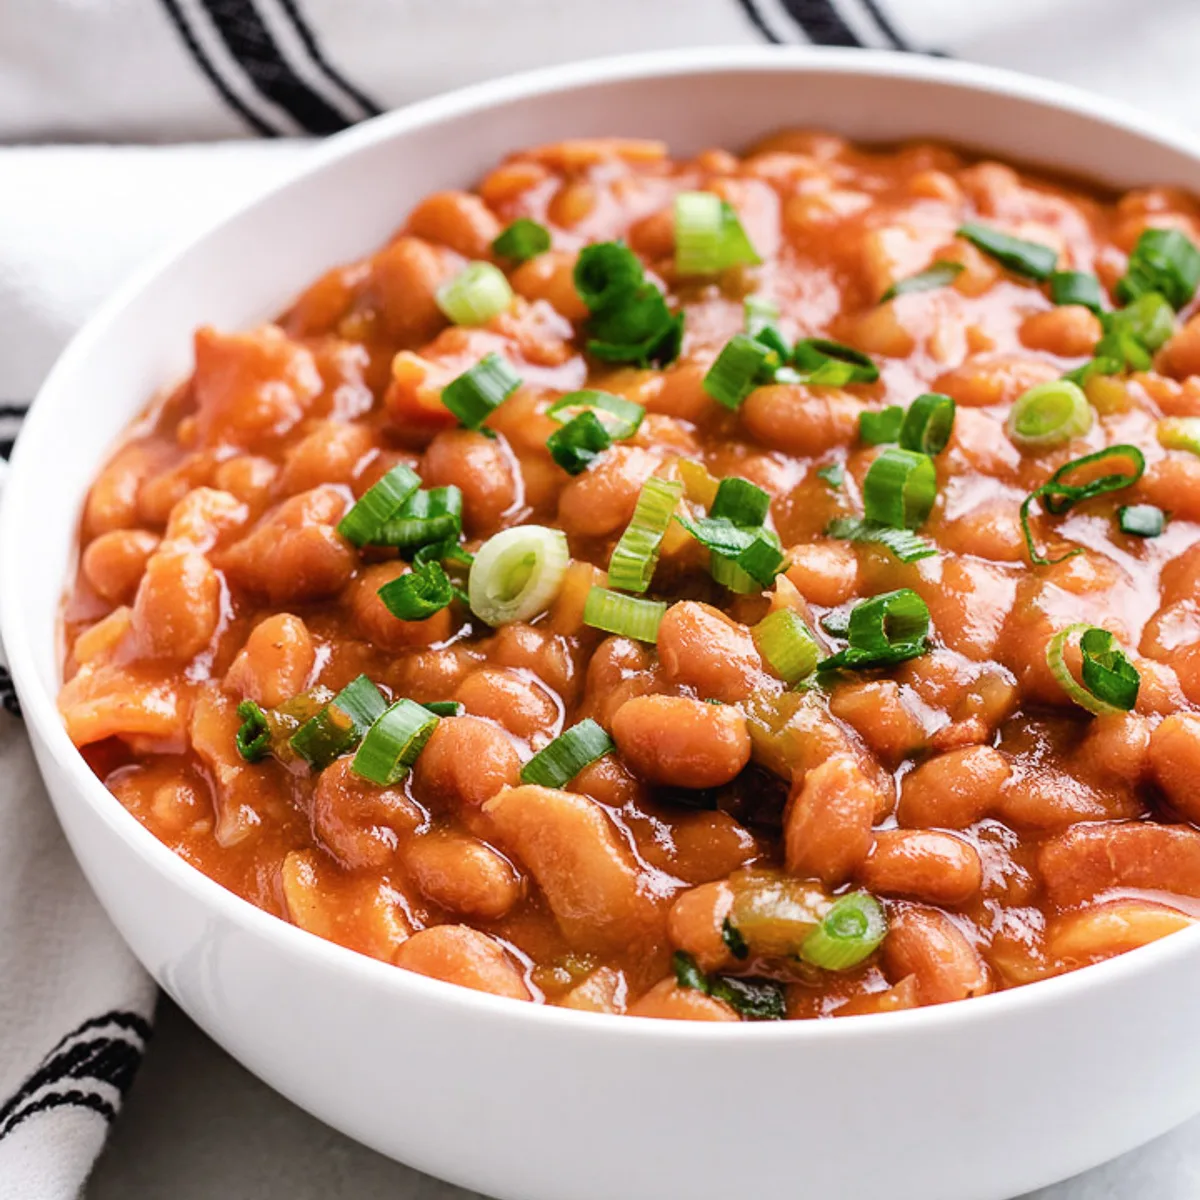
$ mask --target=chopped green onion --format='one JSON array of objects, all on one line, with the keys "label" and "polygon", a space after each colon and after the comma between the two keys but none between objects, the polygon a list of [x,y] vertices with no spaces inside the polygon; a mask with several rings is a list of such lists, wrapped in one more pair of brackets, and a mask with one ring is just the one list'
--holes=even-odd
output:
[{"label": "chopped green onion", "polygon": [[454,701],[433,701],[422,704],[423,707],[436,716],[441,717],[455,717],[462,714],[464,707],[461,703]]},{"label": "chopped green onion", "polygon": [[468,586],[470,608],[478,617],[493,627],[528,621],[546,610],[557,595],[565,575],[570,558],[566,535],[560,530],[537,525],[521,525],[496,533],[477,551],[470,572]]},{"label": "chopped green onion", "polygon": [[677,273],[684,276],[716,274],[728,268],[741,265],[755,265],[762,261],[745,232],[733,207],[715,195],[705,192],[681,192],[676,196],[674,208],[675,243],[675,264]]},{"label": "chopped green onion", "polygon": [[238,705],[236,714],[244,720],[235,735],[235,746],[242,758],[249,762],[257,761],[266,755],[270,749],[271,733],[265,711],[253,700],[245,700]]},{"label": "chopped green onion", "polygon": [[566,394],[552,404],[546,411],[546,415],[560,424],[567,424],[575,417],[585,412],[591,412],[601,421],[612,440],[622,440],[632,436],[639,428],[645,415],[645,409],[640,405],[623,397],[602,391],[587,389]]},{"label": "chopped green onion", "polygon": [[421,479],[408,467],[402,464],[392,468],[361,497],[342,518],[337,527],[338,532],[355,546],[361,547],[375,541],[386,523],[420,487]]},{"label": "chopped green onion", "polygon": [[845,476],[845,468],[843,463],[833,462],[817,470],[816,475],[826,483],[830,488],[837,490],[842,486]]},{"label": "chopped green onion", "polygon": [[813,672],[820,657],[820,649],[809,628],[796,611],[782,608],[771,613],[751,629],[752,636],[760,652],[775,673],[787,684],[795,684]]},{"label": "chopped green onion", "polygon": [[624,595],[599,586],[592,586],[585,602],[583,621],[588,626],[651,644],[656,641],[659,625],[667,608],[667,603]]},{"label": "chopped green onion", "polygon": [[885,525],[864,518],[852,517],[842,517],[832,520],[825,531],[828,536],[858,543],[872,543],[884,546],[899,561],[907,564],[938,555],[937,548],[931,542],[910,530]]},{"label": "chopped green onion", "polygon": [[783,568],[787,558],[781,552],[777,535],[766,529],[742,528],[726,518],[702,518],[694,520],[676,515],[675,519],[698,541],[711,552],[710,572],[718,582],[736,591],[749,594],[769,585]]},{"label": "chopped green onion", "polygon": [[946,260],[937,260],[928,268],[918,273],[899,280],[886,290],[880,299],[881,304],[892,300],[900,295],[938,289],[952,284],[965,268],[964,264]]},{"label": "chopped green onion", "polygon": [[800,948],[800,957],[809,964],[825,970],[842,971],[858,965],[871,955],[883,941],[888,931],[887,917],[882,906],[871,894],[859,891],[847,894],[837,899],[816,929],[809,934]]},{"label": "chopped green onion", "polygon": [[[1050,478],[1027,496],[1020,509],[1021,527],[1031,561],[1034,565],[1052,565],[1084,552],[1080,547],[1052,559],[1043,556],[1037,548],[1029,518],[1033,502],[1039,501],[1046,512],[1053,515],[1062,515],[1075,505],[1091,498],[1130,486],[1141,478],[1145,470],[1145,457],[1136,446],[1121,444],[1073,460],[1060,467]],[[1071,474],[1114,457],[1128,459],[1133,469],[1099,476],[1083,484],[1070,484]]]},{"label": "chopped green onion", "polygon": [[484,325],[511,307],[513,300],[513,293],[507,278],[499,268],[488,262],[471,262],[456,275],[438,288],[435,295],[437,305],[449,320],[460,326],[475,326]]},{"label": "chopped green onion", "polygon": [[951,397],[938,393],[925,393],[918,396],[911,404],[905,414],[899,433],[899,444],[901,448],[934,456],[940,453],[947,445],[951,436],[956,413],[956,405]]},{"label": "chopped green onion", "polygon": [[929,609],[919,595],[910,589],[899,589],[859,602],[850,612],[846,627],[847,647],[818,664],[820,670],[890,666],[925,653],[930,623]]},{"label": "chopped green onion", "polygon": [[586,246],[580,251],[574,271],[575,289],[591,313],[587,328],[590,338],[587,348],[591,354],[606,361],[664,365],[677,358],[682,344],[683,314],[671,315],[662,292],[646,278],[641,262],[622,242],[609,242]]},{"label": "chopped green onion", "polygon": [[877,411],[863,411],[859,417],[859,440],[865,445],[874,445],[894,443],[898,440],[905,413],[901,406],[893,405]]},{"label": "chopped green onion", "polygon": [[462,494],[460,489],[452,484],[444,487],[418,491],[409,497],[400,508],[385,524],[375,540],[379,544],[407,549],[450,540],[457,541],[462,529]]},{"label": "chopped green onion", "polygon": [[[1122,651],[1109,631],[1080,623],[1071,625],[1055,634],[1046,648],[1046,660],[1052,674],[1072,701],[1095,715],[1104,715],[1130,711],[1136,704],[1140,683],[1139,673]],[[1064,653],[1067,643],[1075,634],[1080,634],[1081,670],[1082,684],[1076,681],[1065,662]]]},{"label": "chopped green onion", "polygon": [[838,342],[820,338],[805,338],[797,342],[793,350],[792,361],[799,373],[797,381],[812,385],[841,386],[851,383],[870,383],[879,380],[879,370],[871,358],[862,352]]},{"label": "chopped green onion", "polygon": [[648,589],[657,562],[662,541],[683,490],[681,482],[652,477],[641,487],[632,519],[613,550],[608,567],[608,583],[616,589],[641,593]]},{"label": "chopped green onion", "polygon": [[1116,295],[1121,301],[1127,303],[1151,292],[1161,293],[1176,310],[1182,309],[1192,298],[1200,281],[1200,251],[1188,237],[1178,230],[1149,228],[1142,232],[1130,256],[1126,273],[1116,285]]},{"label": "chopped green onion", "polygon": [[749,948],[745,939],[731,919],[727,916],[724,920],[722,926],[722,938],[733,957],[739,960],[745,960],[749,955]]},{"label": "chopped green onion", "polygon": [[543,225],[529,218],[519,218],[513,222],[493,240],[491,248],[497,256],[520,262],[526,261],[548,250],[551,245],[551,236],[549,230]]},{"label": "chopped green onion", "polygon": [[964,238],[1012,272],[1040,282],[1045,281],[1054,270],[1058,257],[1058,251],[1051,247],[1024,240],[980,224],[969,223],[960,227],[956,232],[957,236]]},{"label": "chopped green onion", "polygon": [[745,479],[737,476],[728,476],[721,480],[710,509],[710,517],[714,519],[726,519],[741,527],[758,527],[765,521],[770,508],[770,496],[765,490]]},{"label": "chopped green onion", "polygon": [[425,707],[409,699],[400,699],[377,718],[365,735],[351,763],[352,773],[380,786],[392,786],[406,775],[437,726],[439,718]]},{"label": "chopped green onion", "polygon": [[1118,525],[1121,532],[1133,536],[1148,538],[1160,536],[1165,528],[1166,517],[1163,511],[1155,506],[1147,504],[1118,507]]},{"label": "chopped green onion", "polygon": [[530,759],[521,769],[520,778],[523,783],[558,789],[566,787],[582,770],[615,749],[613,741],[601,726],[589,718],[581,721],[553,740]]},{"label": "chopped green onion", "polygon": [[1082,386],[1095,375],[1115,375],[1127,370],[1148,370],[1152,365],[1154,353],[1175,333],[1175,312],[1165,297],[1156,292],[1146,292],[1121,309],[1100,313],[1104,334],[1095,346],[1093,358],[1064,377]]},{"label": "chopped green onion", "polygon": [[417,550],[413,557],[413,563],[419,566],[434,562],[443,564],[447,562],[468,567],[473,563],[474,557],[455,541],[447,540],[426,545]]},{"label": "chopped green onion", "polygon": [[1061,445],[1087,433],[1093,425],[1093,412],[1083,391],[1077,384],[1064,378],[1038,384],[1024,392],[1015,402],[1006,421],[1006,432],[1015,444],[1024,448],[1043,448]]},{"label": "chopped green onion", "polygon": [[1098,277],[1090,273],[1078,271],[1054,271],[1049,277],[1049,285],[1050,297],[1055,305],[1079,305],[1089,309],[1098,316],[1104,312],[1104,293]]},{"label": "chopped green onion", "polygon": [[411,570],[383,585],[377,592],[378,597],[393,616],[403,621],[419,621],[427,619],[448,606],[455,597],[455,589],[440,562],[432,561],[413,565]]},{"label": "chopped green onion", "polygon": [[760,341],[743,334],[736,334],[724,346],[702,380],[702,388],[723,407],[736,411],[756,387],[769,380],[779,360],[778,354]]},{"label": "chopped green onion", "polygon": [[1164,448],[1188,451],[1193,454],[1200,455],[1200,417],[1176,417],[1162,419],[1157,424],[1156,432],[1158,441]]},{"label": "chopped green onion", "polygon": [[692,955],[685,951],[676,951],[672,958],[672,966],[678,986],[699,991],[708,994],[708,982],[705,975],[696,962]]},{"label": "chopped green onion", "polygon": [[763,296],[753,295],[744,300],[745,324],[745,334],[777,353],[781,362],[787,361],[791,355],[791,347],[776,325],[780,315],[780,310],[774,302]]},{"label": "chopped green onion", "polygon": [[304,722],[290,738],[290,748],[319,771],[323,769],[358,742],[387,708],[387,703],[377,687],[364,675],[360,675],[344,688],[312,718]]},{"label": "chopped green onion", "polygon": [[755,979],[729,975],[717,975],[710,980],[687,951],[676,951],[672,958],[672,967],[678,987],[697,991],[726,1003],[741,1016],[750,1020],[783,1020],[786,1016],[786,999],[784,986],[776,981],[767,979]]},{"label": "chopped green onion", "polygon": [[850,610],[835,610],[820,618],[819,623],[821,627],[829,636],[839,638],[847,638],[849,631]]},{"label": "chopped green onion", "polygon": [[612,445],[612,439],[608,431],[592,410],[585,409],[560,428],[554,431],[546,441],[546,446],[555,462],[570,475],[579,475],[602,453]]},{"label": "chopped green onion", "polygon": [[495,352],[491,352],[480,361],[446,385],[441,394],[442,404],[468,429],[479,429],[494,410],[521,385],[522,380],[507,361]]},{"label": "chopped green onion", "polygon": [[932,509],[936,496],[936,472],[930,456],[897,447],[886,447],[872,462],[863,481],[863,498],[866,519],[897,528],[915,529],[923,523]]}]

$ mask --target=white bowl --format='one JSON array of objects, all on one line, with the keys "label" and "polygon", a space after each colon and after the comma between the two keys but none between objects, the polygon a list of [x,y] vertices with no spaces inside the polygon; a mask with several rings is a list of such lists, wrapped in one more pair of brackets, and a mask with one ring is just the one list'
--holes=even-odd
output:
[{"label": "white bowl", "polygon": [[193,326],[241,327],[269,316],[323,269],[376,247],[424,193],[471,182],[506,149],[568,136],[621,133],[665,138],[676,152],[743,143],[783,125],[823,126],[861,139],[944,138],[1125,186],[1155,182],[1200,189],[1200,145],[1124,109],[1074,91],[982,68],[884,53],[764,49],[653,54],[551,70],[486,84],[383,117],[332,141],[317,165],[160,262],[114,298],[73,342],[42,389],[17,447],[0,524],[0,628],[45,780],[72,847],[98,896],[135,953],[174,999],[240,1062],[311,1113],[382,1152],[465,1186],[513,1200],[725,1200],[740,1193],[801,1194],[835,1200],[886,1194],[892,1200],[997,1200],[1062,1178],[1135,1146],[1200,1110],[1200,928],[1078,973],[965,1003],[882,1016],[735,1027],[597,1016],[500,1000],[401,971],[308,935],[223,890],[166,849],[109,795],[68,740],[57,713],[56,617],[86,490],[112,443],[155,390],[187,370]]}]

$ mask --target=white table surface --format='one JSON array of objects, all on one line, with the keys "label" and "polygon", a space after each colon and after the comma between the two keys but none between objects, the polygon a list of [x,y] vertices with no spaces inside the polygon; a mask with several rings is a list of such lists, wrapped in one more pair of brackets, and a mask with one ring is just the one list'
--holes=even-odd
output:
[{"label": "white table surface", "polygon": [[[475,1200],[475,1194],[447,1185],[392,1162],[334,1132],[272,1092],[211,1043],[175,1006],[165,999],[160,1004],[155,1034],[145,1063],[86,1192],[87,1200],[326,1200]],[[1200,1194],[1200,1122],[1199,1118],[1138,1151],[1062,1184],[1032,1194],[1024,1200],[1195,1200]]]}]

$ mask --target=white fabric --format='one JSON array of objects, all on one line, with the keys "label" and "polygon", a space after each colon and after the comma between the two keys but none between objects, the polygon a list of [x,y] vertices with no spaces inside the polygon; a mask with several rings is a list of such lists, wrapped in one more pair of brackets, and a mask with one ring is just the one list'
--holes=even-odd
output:
[{"label": "white fabric", "polygon": [[[0,0],[0,141],[225,139],[266,133],[286,140],[164,146],[25,146],[0,149],[0,454],[58,350],[104,295],[148,254],[283,175],[312,149],[286,136],[336,126],[443,88],[525,67],[611,52],[670,45],[813,40],[933,50],[1056,76],[1200,125],[1200,92],[1190,86],[1200,23],[1197,0],[601,0]],[[155,992],[103,918],[72,861],[37,780],[17,717],[0,709],[0,1124],[0,1200],[65,1200],[78,1194],[140,1055]],[[305,1185],[272,1187],[271,1142],[243,1138],[229,1122],[219,1131],[191,1129],[185,1136],[204,1139],[212,1186],[193,1185],[186,1195],[237,1195],[276,1196],[374,1195],[356,1187],[352,1151],[340,1151],[324,1177],[315,1166]],[[1134,1195],[1185,1200],[1200,1173],[1200,1127],[1155,1150],[1045,1193],[1039,1200],[1087,1200]],[[451,1194],[396,1167],[397,1194],[428,1200]],[[297,1145],[307,1140],[308,1119],[271,1100]],[[165,1097],[205,1082],[190,1076],[159,1085]],[[364,1150],[361,1169],[374,1180],[380,1171]],[[253,1087],[214,1076],[208,1087]],[[105,1196],[132,1194],[113,1187],[108,1169]]]}]

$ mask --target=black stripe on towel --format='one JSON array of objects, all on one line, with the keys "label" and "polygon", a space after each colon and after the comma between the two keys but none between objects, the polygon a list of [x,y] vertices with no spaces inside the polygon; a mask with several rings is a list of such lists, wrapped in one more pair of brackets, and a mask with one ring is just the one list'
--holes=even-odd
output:
[{"label": "black stripe on towel", "polygon": [[197,40],[181,10],[177,0],[161,0],[165,9],[186,47],[201,70],[224,100],[250,127],[262,136],[277,137],[282,132],[267,123],[241,100],[222,77]]},{"label": "black stripe on towel", "polygon": [[22,713],[18,697],[10,674],[6,667],[0,666],[0,707],[19,719]]},{"label": "black stripe on towel", "polygon": [[774,44],[780,44],[781,40],[768,25],[759,11],[754,0],[739,0],[740,5],[748,19],[758,32],[768,41]]},{"label": "black stripe on towel", "polygon": [[359,106],[365,116],[379,115],[382,110],[378,104],[348,80],[325,56],[312,28],[304,18],[294,0],[279,0],[280,6],[292,23],[301,42],[314,65],[319,68],[326,78]]},{"label": "black stripe on towel", "polygon": [[333,133],[348,127],[352,122],[336,110],[295,72],[282,53],[259,12],[249,0],[200,0],[221,39],[260,94],[286,112],[308,133],[320,135]]},{"label": "black stripe on towel", "polygon": [[781,0],[782,6],[802,30],[812,44],[827,46],[861,47],[862,43],[838,11],[832,0]]},{"label": "black stripe on towel", "polygon": [[893,47],[898,50],[911,52],[915,49],[899,33],[891,21],[883,11],[877,0],[860,0],[863,6],[873,19],[875,23]]}]

